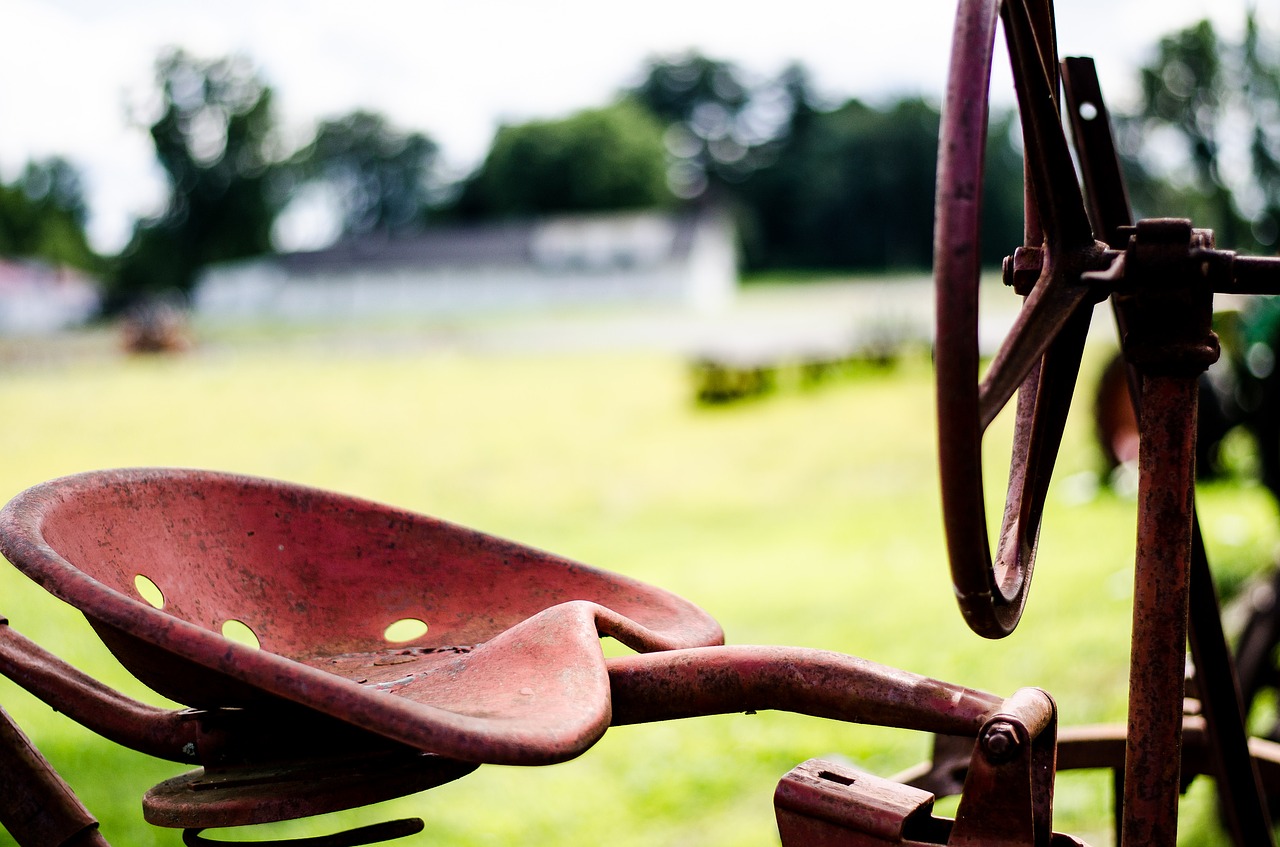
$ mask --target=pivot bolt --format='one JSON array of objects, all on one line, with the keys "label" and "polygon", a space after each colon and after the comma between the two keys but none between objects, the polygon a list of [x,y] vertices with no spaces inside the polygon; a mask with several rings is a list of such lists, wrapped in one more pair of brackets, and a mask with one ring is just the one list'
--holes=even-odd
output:
[{"label": "pivot bolt", "polygon": [[994,764],[999,764],[1010,761],[1017,755],[1020,747],[1020,741],[1013,725],[1005,720],[991,724],[981,739],[982,748],[989,761]]}]

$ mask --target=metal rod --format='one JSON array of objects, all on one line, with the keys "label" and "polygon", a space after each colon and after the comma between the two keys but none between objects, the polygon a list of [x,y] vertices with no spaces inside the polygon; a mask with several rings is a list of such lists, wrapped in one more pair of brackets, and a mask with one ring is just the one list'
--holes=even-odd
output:
[{"label": "metal rod", "polygon": [[198,761],[195,754],[198,726],[179,710],[168,710],[136,701],[80,671],[37,645],[0,620],[0,672],[61,713],[111,741],[158,758],[191,763]]},{"label": "metal rod", "polygon": [[98,832],[98,824],[61,777],[4,710],[0,708],[0,824],[20,844],[32,847],[61,847],[74,844],[89,847],[106,847],[107,843]]},{"label": "metal rod", "polygon": [[992,695],[849,656],[821,650],[763,646],[726,646],[630,655],[609,659],[613,726],[689,717],[775,709],[844,721],[972,737],[1005,702]]},{"label": "metal rod", "polygon": [[1193,523],[1190,607],[1190,645],[1196,672],[1199,697],[1209,739],[1207,746],[1212,755],[1220,806],[1227,827],[1237,847],[1266,847],[1274,844],[1270,816],[1254,762],[1249,752],[1247,733],[1234,661],[1224,635],[1216,590],[1213,584],[1203,540],[1197,523]]},{"label": "metal rod", "polygon": [[1275,257],[1235,256],[1231,264],[1230,288],[1227,293],[1272,295],[1280,293],[1280,258]]},{"label": "metal rod", "polygon": [[1192,529],[1197,382],[1195,376],[1146,374],[1143,379],[1141,438],[1139,460],[1139,522],[1134,595],[1128,731],[1126,751],[1121,846],[1126,847],[1175,847],[1177,830]]},{"label": "metal rod", "polygon": [[1103,98],[1093,59],[1085,57],[1069,57],[1062,62],[1063,78],[1068,114],[1079,154],[1092,226],[1096,235],[1115,249],[1123,249],[1128,238],[1120,234],[1120,228],[1131,226],[1133,222],[1131,207],[1111,127],[1109,112]]}]

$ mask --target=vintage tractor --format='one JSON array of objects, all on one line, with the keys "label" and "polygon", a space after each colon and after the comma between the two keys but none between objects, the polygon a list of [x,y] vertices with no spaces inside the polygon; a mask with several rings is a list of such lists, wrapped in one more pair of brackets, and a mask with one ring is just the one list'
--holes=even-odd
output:
[{"label": "vintage tractor", "polygon": [[[813,648],[724,646],[720,628],[707,613],[660,589],[423,516],[301,486],[212,472],[141,470],[95,472],[46,482],[17,496],[0,515],[0,549],[17,568],[83,613],[112,652],[136,677],[185,708],[166,710],[137,703],[73,669],[5,626],[0,627],[0,672],[107,739],[197,768],[148,791],[142,809],[152,824],[184,828],[187,844],[206,843],[199,829],[287,819],[365,804],[437,786],[485,764],[546,765],[580,755],[613,725],[771,708],[938,734],[934,761],[894,781],[829,761],[809,760],[782,777],[774,801],[785,847],[905,845],[1060,847],[1083,842],[1051,830],[1055,773],[1064,768],[1105,767],[1117,773],[1117,841],[1127,847],[1172,847],[1181,787],[1193,772],[1215,776],[1228,830],[1238,845],[1273,844],[1267,796],[1280,790],[1280,747],[1246,736],[1237,684],[1194,514],[1197,379],[1219,354],[1210,324],[1215,293],[1280,293],[1280,262],[1216,250],[1212,234],[1180,219],[1132,221],[1092,61],[1058,58],[1050,0],[960,0],[940,148],[936,243],[939,448],[946,534],[956,597],[967,624],[982,636],[1001,638],[1016,627],[1027,599],[1042,512],[1092,310],[1109,299],[1119,327],[1141,443],[1129,720],[1126,727],[1059,731],[1053,699],[1033,687],[999,696]],[[1007,259],[1004,279],[1025,303],[1007,339],[981,376],[977,331],[979,227],[989,81],[998,21],[1011,56],[1026,152],[1026,240]],[[0,712],[0,823],[23,846],[106,844],[93,818],[15,724]],[[994,554],[990,549],[981,469],[984,431],[1008,403],[1016,403],[1009,488]],[[414,832],[421,824],[397,822],[333,837],[326,844],[366,843]],[[936,796],[961,794],[954,819],[933,814]],[[605,658],[602,634],[635,648],[634,656]],[[1185,677],[1188,640],[1196,669],[1191,702]],[[1075,166],[1063,114],[1075,138]]]}]

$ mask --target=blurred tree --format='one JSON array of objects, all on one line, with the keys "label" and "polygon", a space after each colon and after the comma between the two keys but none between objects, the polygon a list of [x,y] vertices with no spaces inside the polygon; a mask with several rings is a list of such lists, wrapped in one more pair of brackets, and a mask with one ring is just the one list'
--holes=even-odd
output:
[{"label": "blurred tree", "polygon": [[17,181],[11,185],[0,185],[0,255],[37,258],[58,265],[66,265],[93,272],[101,270],[101,260],[90,247],[85,232],[87,212],[80,173],[67,161],[58,156],[28,163]]},{"label": "blurred tree", "polygon": [[1218,133],[1227,105],[1224,68],[1220,54],[1223,48],[1210,21],[1204,21],[1160,39],[1154,60],[1140,70],[1142,101],[1140,117],[1149,132],[1165,127],[1181,138],[1192,173],[1191,182],[1194,189],[1184,200],[1190,207],[1180,214],[1192,214],[1200,225],[1212,227],[1224,243],[1238,244],[1243,222],[1234,207],[1232,196],[1221,169]]},{"label": "blurred tree", "polygon": [[159,105],[148,126],[158,161],[166,173],[170,193],[163,211],[157,217],[136,223],[131,240],[117,261],[109,292],[108,308],[118,308],[138,298],[168,291],[188,294],[200,269],[209,263],[258,255],[270,250],[270,226],[284,199],[282,192],[271,190],[273,177],[271,92],[247,58],[235,57],[203,60],[176,49],[162,55],[155,66]]},{"label": "blurred tree", "polygon": [[679,57],[650,59],[642,82],[627,92],[628,96],[648,108],[667,128],[664,140],[672,160],[668,175],[672,190],[679,196],[687,199],[699,196],[713,183],[737,183],[757,165],[752,149],[768,139],[777,126],[762,127],[758,109],[752,108],[762,100],[760,93],[751,91],[734,64],[691,53]]},{"label": "blurred tree", "polygon": [[705,137],[724,134],[749,101],[749,91],[739,78],[739,72],[731,63],[710,59],[696,52],[674,58],[656,58],[649,61],[643,81],[629,93],[665,122],[698,123]]},{"label": "blurred tree", "polygon": [[[879,110],[855,99],[834,110],[821,109],[805,67],[790,64],[778,76],[749,86],[735,66],[694,53],[673,59],[652,60],[631,95],[667,124],[665,140],[672,163],[668,178],[674,192],[682,198],[700,197],[707,190],[736,204],[747,263],[751,267],[870,268],[929,267],[932,257],[932,223],[939,117],[936,109],[921,99],[904,99]],[[986,175],[988,187],[984,206],[985,260],[995,264],[1021,240],[1022,201],[1021,164],[1010,114],[994,119]]]},{"label": "blurred tree", "polygon": [[1249,152],[1254,187],[1259,194],[1255,199],[1251,233],[1260,245],[1274,250],[1280,238],[1280,53],[1277,49],[1275,34],[1263,38],[1254,8],[1250,7],[1247,13],[1244,34],[1240,50],[1241,69],[1244,82],[1242,91],[1253,121]]},{"label": "blurred tree", "polygon": [[673,198],[666,184],[662,126],[647,109],[626,99],[607,107],[582,111],[562,120],[538,121],[500,128],[481,169],[466,182],[455,209],[461,217],[511,217],[557,212],[610,210],[649,207],[668,204]]},{"label": "blurred tree", "polygon": [[774,165],[758,174],[743,190],[757,219],[766,265],[789,267],[884,267],[892,265],[929,263],[933,178],[929,160],[936,156],[937,114],[919,101],[901,103],[884,113],[854,99],[837,110],[813,115],[803,131],[793,131]]},{"label": "blurred tree", "polygon": [[[741,196],[751,219],[748,261],[754,267],[862,268],[928,268],[932,260],[933,203],[940,118],[937,109],[919,98],[903,99],[880,110],[855,99],[832,111],[815,110],[801,76],[792,75],[793,109],[786,136],[781,140],[773,164],[757,171],[742,186]],[[987,161],[984,212],[984,259],[994,264],[1021,241],[1022,202],[1021,159],[1011,140],[1012,115],[1002,115],[993,120]]]},{"label": "blurred tree", "polygon": [[1207,19],[1160,39],[1150,62],[1140,70],[1142,105],[1120,134],[1125,151],[1135,162],[1139,178],[1133,201],[1143,214],[1174,214],[1190,216],[1198,225],[1214,229],[1219,245],[1237,249],[1273,248],[1280,233],[1280,63],[1269,39],[1261,37],[1257,17],[1249,9],[1240,42],[1222,39]]},{"label": "blurred tree", "polygon": [[391,232],[422,223],[441,195],[443,182],[438,171],[439,149],[436,143],[421,133],[403,131],[389,124],[383,115],[359,109],[348,115],[322,122],[312,142],[293,156],[292,165],[295,179],[302,184],[322,187],[337,202],[343,236],[377,231]]},{"label": "blurred tree", "polygon": [[982,233],[981,255],[984,266],[998,268],[1005,257],[1024,241],[1025,194],[1021,131],[1018,114],[1012,110],[995,112],[990,116],[983,178]]}]

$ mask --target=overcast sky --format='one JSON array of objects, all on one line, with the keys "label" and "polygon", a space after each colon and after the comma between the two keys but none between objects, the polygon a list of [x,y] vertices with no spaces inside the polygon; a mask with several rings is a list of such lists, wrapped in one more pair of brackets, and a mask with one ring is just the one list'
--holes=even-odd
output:
[{"label": "overcast sky", "polygon": [[[765,3],[748,0],[649,0],[627,3],[575,0],[204,0],[3,0],[0,10],[4,47],[0,52],[0,176],[9,181],[29,157],[64,154],[84,170],[92,209],[91,236],[100,250],[120,248],[132,218],[157,211],[164,189],[145,131],[129,126],[127,105],[148,93],[154,59],[165,46],[178,45],[203,58],[243,52],[252,58],[275,90],[279,116],[300,142],[317,120],[362,106],[383,112],[400,126],[423,131],[442,145],[447,161],[460,170],[476,165],[499,122],[560,115],[607,102],[618,89],[632,82],[647,56],[693,50],[736,62],[749,73],[772,74],[794,59],[808,66],[820,91],[832,98],[881,98],[918,93],[937,98],[943,86],[955,0],[793,0]],[[1060,0],[1058,14],[1063,55],[1091,54],[1098,59],[1105,90],[1114,104],[1131,95],[1132,73],[1158,35],[1210,15],[1228,32],[1238,28],[1246,0]],[[1008,100],[1003,81],[996,81],[994,96]]]}]

